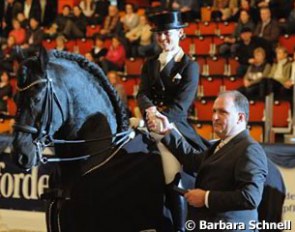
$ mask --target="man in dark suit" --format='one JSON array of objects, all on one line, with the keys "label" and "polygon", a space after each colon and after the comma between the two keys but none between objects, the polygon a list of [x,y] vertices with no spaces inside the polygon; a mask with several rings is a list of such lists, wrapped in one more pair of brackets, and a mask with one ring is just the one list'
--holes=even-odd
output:
[{"label": "man in dark suit", "polygon": [[[158,13],[150,17],[153,25],[152,30],[155,34],[156,40],[163,52],[147,60],[143,66],[140,85],[137,97],[139,107],[143,115],[148,111],[160,112],[167,116],[171,122],[172,120],[178,129],[189,142],[199,151],[203,151],[207,148],[200,136],[194,130],[189,124],[187,120],[188,115],[188,111],[195,98],[198,84],[199,74],[199,68],[196,62],[192,61],[189,56],[185,54],[179,44],[180,39],[184,36],[183,28],[185,25],[182,20],[181,15],[179,11],[170,11],[172,12]],[[167,198],[167,204],[171,210],[175,231],[184,231],[184,217],[183,212],[184,202],[168,185],[166,194]],[[177,174],[173,182],[177,185],[179,181],[179,174]]]},{"label": "man in dark suit", "polygon": [[[189,204],[187,220],[192,220],[188,226],[196,226],[195,231],[203,230],[206,231],[256,231],[256,228],[249,228],[251,221],[258,222],[258,216],[257,209],[262,197],[263,188],[267,173],[267,161],[265,153],[261,146],[250,137],[246,128],[249,115],[249,103],[245,96],[236,91],[221,93],[215,101],[213,108],[213,116],[212,118],[214,131],[220,139],[206,152],[200,153],[193,148],[171,125],[165,116],[158,113],[157,117],[161,119],[163,123],[163,129],[160,131],[165,135],[161,142],[165,144],[173,153],[186,169],[197,173],[197,177],[194,189],[187,191],[184,196]],[[151,130],[155,130],[155,121],[147,115],[149,128]],[[227,224],[226,228],[222,227]]]}]

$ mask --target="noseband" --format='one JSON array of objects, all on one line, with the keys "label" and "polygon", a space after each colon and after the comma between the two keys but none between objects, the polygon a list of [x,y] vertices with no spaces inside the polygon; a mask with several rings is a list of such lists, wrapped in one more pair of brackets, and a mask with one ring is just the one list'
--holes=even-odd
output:
[{"label": "noseband", "polygon": [[[28,125],[24,125],[16,122],[14,125],[14,130],[34,135],[37,135],[33,142],[36,148],[36,151],[38,162],[45,164],[49,162],[58,162],[69,161],[86,160],[92,156],[100,154],[110,149],[117,147],[116,151],[112,153],[110,157],[113,157],[118,151],[120,149],[135,136],[135,132],[132,129],[100,138],[85,140],[59,140],[53,138],[52,125],[54,106],[53,108],[54,101],[58,108],[62,117],[62,123],[65,119],[61,104],[55,92],[52,79],[48,78],[46,74],[46,78],[35,81],[28,85],[23,88],[17,87],[18,92],[23,92],[31,88],[36,85],[41,83],[45,83],[46,87],[45,100],[43,104],[42,111],[43,113],[41,117],[40,124],[39,128],[32,126]],[[111,145],[98,152],[92,154],[82,155],[77,157],[65,158],[59,158],[47,157],[43,156],[42,152],[45,147],[49,147],[55,144],[78,144],[99,141],[108,140],[110,139],[114,139]]]}]

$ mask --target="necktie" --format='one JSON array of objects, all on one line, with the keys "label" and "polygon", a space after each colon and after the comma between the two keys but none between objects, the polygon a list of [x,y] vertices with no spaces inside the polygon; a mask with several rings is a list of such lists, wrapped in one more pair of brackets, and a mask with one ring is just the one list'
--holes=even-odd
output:
[{"label": "necktie", "polygon": [[224,145],[224,141],[222,139],[215,149],[214,153],[218,152]]}]

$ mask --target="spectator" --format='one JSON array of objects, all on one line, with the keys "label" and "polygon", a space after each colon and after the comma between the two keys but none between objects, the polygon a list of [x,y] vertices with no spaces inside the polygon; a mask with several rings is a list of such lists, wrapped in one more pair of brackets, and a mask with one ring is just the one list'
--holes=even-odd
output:
[{"label": "spectator", "polygon": [[39,0],[24,0],[22,6],[22,12],[23,12],[26,19],[30,20],[30,18],[35,18],[39,23],[41,19],[41,12],[40,5],[38,1]]},{"label": "spectator", "polygon": [[243,28],[248,28],[252,30],[253,30],[255,25],[254,24],[250,17],[249,12],[245,10],[241,10],[243,11],[240,11],[240,18],[237,25],[236,26],[234,32],[231,37],[225,37],[224,39],[224,43],[220,45],[219,50],[220,55],[227,56],[231,55],[229,54],[234,54],[236,53],[237,45],[237,41],[241,40],[240,39],[240,35]]},{"label": "spectator", "polygon": [[119,96],[123,103],[127,106],[128,102],[127,101],[127,96],[124,87],[120,82],[120,79],[116,71],[109,71],[107,74],[107,76],[110,82],[116,90]]},{"label": "spectator", "polygon": [[64,36],[62,35],[60,35],[56,37],[55,42],[56,40],[56,45],[55,49],[59,51],[67,51],[67,49],[65,45],[66,40]]},{"label": "spectator", "polygon": [[12,23],[13,25],[13,31],[12,29],[9,33],[9,36],[14,36],[15,40],[15,43],[18,45],[22,45],[25,41],[26,35],[26,31],[23,27],[22,29],[20,22],[16,19],[13,19]]},{"label": "spectator", "polygon": [[264,39],[273,47],[277,44],[280,34],[280,30],[277,21],[271,18],[271,12],[269,8],[264,7],[260,9],[260,16],[261,20],[257,25],[254,32],[254,35],[260,37]]},{"label": "spectator", "polygon": [[94,60],[94,62],[100,65],[101,60],[106,56],[108,50],[105,47],[104,42],[104,38],[98,34],[97,34],[94,39],[94,45],[91,51],[91,54]]},{"label": "spectator", "polygon": [[47,27],[53,23],[57,16],[57,0],[37,0],[40,8],[40,18],[41,26]]},{"label": "spectator", "polygon": [[113,36],[111,45],[105,57],[101,62],[101,65],[103,70],[106,74],[110,71],[114,70],[115,71],[123,71],[125,61],[126,57],[126,54],[124,46],[121,43],[119,38],[118,37],[114,37]]},{"label": "spectator", "polygon": [[153,44],[153,35],[151,31],[151,27],[148,22],[147,18],[145,15],[141,15],[143,16],[140,16],[140,20],[139,25],[130,31],[126,33],[126,37],[128,41],[128,43],[127,47],[129,50],[128,54],[132,57],[140,56],[144,57],[148,55],[149,54],[151,55],[155,49],[154,48],[156,45]]},{"label": "spectator", "polygon": [[87,24],[92,25],[90,24],[95,24],[96,19],[95,14],[95,4],[94,0],[81,0],[79,4],[80,7],[87,20]]},{"label": "spectator", "polygon": [[266,61],[266,54],[263,48],[259,47],[254,50],[254,57],[244,77],[244,86],[238,89],[239,91],[249,99],[249,98],[256,97],[260,95],[260,82],[261,80],[269,75],[271,69],[271,65]]},{"label": "spectator", "polygon": [[100,24],[103,22],[104,22],[106,15],[107,17],[108,11],[108,10],[110,3],[108,0],[96,0],[95,7],[95,15],[97,18],[97,23]]},{"label": "spectator", "polygon": [[259,19],[259,17],[257,9],[252,6],[251,5],[251,1],[249,0],[241,0],[239,9],[236,14],[233,15],[232,18],[233,21],[238,21],[240,19],[240,15],[242,11],[247,11],[249,16],[250,16],[254,23],[257,23]]},{"label": "spectator", "polygon": [[120,19],[119,12],[117,7],[113,5],[110,5],[108,9],[108,14],[105,19],[103,24],[103,28],[101,29],[100,33],[105,36],[110,37],[114,36],[115,34],[119,34],[120,28]]},{"label": "spectator", "polygon": [[10,73],[14,71],[14,66],[13,68],[14,62],[15,58],[16,60],[17,54],[17,48],[15,42],[15,37],[11,35],[9,35],[5,45],[3,45],[1,49],[0,60],[0,69],[1,71],[5,71]]},{"label": "spectator", "polygon": [[294,34],[295,32],[295,0],[293,0],[293,4],[291,8],[292,9],[289,14],[287,22],[285,24],[286,32],[289,34]]},{"label": "spectator", "polygon": [[[269,51],[270,49],[269,48],[263,39],[259,38],[260,37],[253,36],[252,31],[250,28],[243,28],[240,35],[240,40],[237,45],[237,48],[235,56],[238,57],[239,63],[240,65],[237,71],[237,75],[240,76],[244,76],[248,68],[251,63],[253,57],[253,53],[255,49],[259,47],[263,47],[265,51]],[[270,56],[268,52],[266,57]]]},{"label": "spectator", "polygon": [[62,32],[63,32],[67,22],[72,19],[72,8],[68,5],[64,5],[62,9],[62,13],[57,15],[57,16],[54,23],[46,30],[45,31],[46,37],[53,38],[57,36],[58,34],[62,34]]},{"label": "spectator", "polygon": [[69,39],[81,38],[85,37],[86,33],[87,22],[86,18],[82,12],[80,7],[78,6],[74,6],[73,9],[73,17],[67,20],[65,26],[63,30],[63,34]]},{"label": "spectator", "polygon": [[127,3],[125,6],[125,14],[120,20],[122,24],[124,33],[128,32],[134,28],[139,24],[139,16],[136,12],[134,5],[130,3]]},{"label": "spectator", "polygon": [[40,47],[41,46],[42,46],[43,35],[43,31],[39,25],[39,21],[37,19],[33,18],[31,18],[29,22],[30,26],[28,30],[27,30],[25,42],[21,47],[24,50],[24,54],[28,56],[34,55],[35,53],[39,51]]},{"label": "spectator", "polygon": [[262,87],[263,86],[269,87],[264,94],[267,94],[267,91],[270,90],[274,92],[275,96],[281,96],[288,97],[288,94],[289,96],[291,92],[290,88],[294,85],[293,84],[291,77],[291,72],[292,64],[289,60],[288,57],[288,53],[285,47],[279,45],[276,49],[276,56],[277,62],[273,64],[270,72],[268,76],[268,80],[266,80],[262,83]]},{"label": "spectator", "polygon": [[7,36],[9,32],[12,28],[12,21],[22,9],[22,4],[15,0],[4,0],[0,1],[0,33],[1,37],[7,37]]},{"label": "spectator", "polygon": [[215,21],[226,21],[230,19],[232,15],[236,13],[238,10],[238,1],[236,0],[214,0],[213,4],[212,19]]},{"label": "spectator", "polygon": [[0,113],[7,113],[7,99],[12,96],[12,88],[9,82],[9,76],[7,72],[6,71],[2,71],[0,74],[1,78],[0,83]]},{"label": "spectator", "polygon": [[94,62],[94,59],[91,53],[90,52],[86,52],[88,53],[84,53],[86,54],[84,55],[86,59],[90,61],[90,62]]},{"label": "spectator", "polygon": [[25,16],[23,12],[19,12],[17,15],[16,19],[20,22],[22,28],[27,29],[29,26],[29,21]]},{"label": "spectator", "polygon": [[184,21],[187,22],[193,21],[197,18],[200,18],[200,1],[196,0],[172,0],[174,1],[169,1],[169,5],[172,5],[168,8],[172,8],[174,10],[178,10],[182,12],[182,16]]}]

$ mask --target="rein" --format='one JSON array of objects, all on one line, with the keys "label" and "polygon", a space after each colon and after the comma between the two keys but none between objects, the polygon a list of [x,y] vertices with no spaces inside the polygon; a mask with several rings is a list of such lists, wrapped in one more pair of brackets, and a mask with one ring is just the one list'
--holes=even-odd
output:
[{"label": "rein", "polygon": [[[40,127],[38,128],[33,126],[16,123],[13,126],[16,131],[20,131],[26,133],[37,135],[36,139],[33,142],[36,148],[37,160],[43,164],[50,162],[68,162],[73,161],[86,160],[92,156],[98,155],[110,149],[118,148],[110,155],[111,156],[99,165],[94,168],[97,168],[103,165],[107,162],[128,142],[135,137],[135,133],[132,129],[100,138],[97,138],[85,140],[72,140],[54,139],[51,132],[52,128],[53,110],[54,110],[53,103],[55,102],[58,107],[62,117],[62,123],[65,119],[61,104],[55,92],[52,79],[48,78],[46,74],[46,79],[37,80],[26,86],[22,88],[18,87],[17,88],[19,92],[25,91],[40,83],[45,83],[46,85],[45,102],[44,100],[42,111],[43,113],[40,122]],[[110,139],[114,139],[110,146],[108,146],[100,151],[90,154],[82,155],[75,157],[62,158],[52,157],[46,157],[41,153],[45,147],[49,147],[55,144],[81,144],[102,141]],[[85,174],[89,173],[92,170],[88,170]]]}]

